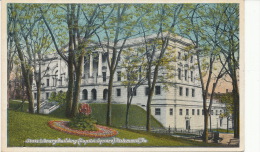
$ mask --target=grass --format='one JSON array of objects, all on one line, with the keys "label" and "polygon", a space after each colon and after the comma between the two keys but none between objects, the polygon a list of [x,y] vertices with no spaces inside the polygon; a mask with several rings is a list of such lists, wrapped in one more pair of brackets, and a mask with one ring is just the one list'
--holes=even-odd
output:
[{"label": "grass", "polygon": [[[130,109],[129,118],[129,126],[145,126],[146,122],[146,111],[136,105],[132,105]],[[112,104],[112,117],[111,115],[112,121],[112,126],[117,127],[125,126],[125,121],[126,105],[122,104]],[[92,116],[97,120],[99,124],[105,125],[106,123],[106,117],[107,105],[105,104],[90,104],[90,105],[92,109]],[[65,118],[65,112],[64,114],[65,108],[66,107],[62,107],[60,108],[49,115],[61,118]],[[154,127],[163,127],[161,123],[157,121],[154,117],[152,117],[151,122],[151,126]]]},{"label": "grass", "polygon": [[[227,130],[225,129],[212,129],[212,131],[217,131],[221,133],[227,133]],[[234,131],[230,129],[229,128],[228,133],[234,133]]]},{"label": "grass", "polygon": [[[54,145],[50,144],[42,144],[28,143],[24,144],[25,139],[59,139],[57,138],[63,139],[68,138],[73,139],[77,139],[81,138],[86,140],[91,138],[85,137],[81,137],[64,133],[50,128],[47,124],[48,121],[53,120],[66,120],[68,119],[53,117],[54,116],[45,115],[31,114],[23,112],[11,110],[8,110],[8,147],[23,147],[21,146],[31,147],[38,146],[36,147],[54,146],[85,146],[83,145],[65,144],[58,144]],[[128,146],[132,147],[132,146],[136,147],[143,146],[165,146],[190,147],[221,146],[217,144],[206,144],[201,142],[191,141],[169,136],[150,133],[142,131],[136,131],[124,129],[114,128],[119,134],[115,137],[119,138],[132,139],[140,138],[144,138],[148,140],[148,142],[139,144],[132,143],[118,144],[111,144],[105,143],[101,145],[94,143],[89,144],[85,145],[89,147],[95,146],[93,147],[99,146],[97,147],[104,146],[106,147],[111,146]]]}]

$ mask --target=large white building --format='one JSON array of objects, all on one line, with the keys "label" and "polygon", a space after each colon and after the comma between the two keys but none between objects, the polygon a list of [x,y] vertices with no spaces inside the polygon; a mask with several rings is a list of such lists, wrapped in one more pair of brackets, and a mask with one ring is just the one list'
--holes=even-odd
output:
[{"label": "large white building", "polygon": [[[158,73],[162,76],[166,73],[170,72],[174,73],[175,77],[167,80],[170,87],[167,91],[163,89],[163,83],[159,81],[156,85],[151,107],[152,115],[167,128],[169,127],[177,129],[203,129],[204,120],[203,111],[203,106],[201,88],[196,62],[196,55],[188,55],[184,48],[190,45],[189,41],[183,38],[176,36],[172,36],[168,45],[175,49],[173,54],[171,55],[176,57],[176,59],[170,63],[174,68],[174,70],[167,71],[163,70]],[[109,75],[109,69],[107,66],[107,54],[101,51],[101,49],[92,50],[92,54],[89,56],[89,60],[85,60],[84,64],[81,88],[80,98],[81,102],[89,102],[94,103],[107,102],[108,85]],[[67,89],[68,71],[66,62],[56,54],[52,54],[45,57],[42,67],[43,70],[48,69],[43,79],[42,98],[44,100],[48,99],[52,92],[66,91]],[[120,75],[126,70],[121,67],[120,62],[114,77],[114,83],[112,93],[112,97],[113,103],[126,104],[127,98],[127,88],[121,83],[125,79]],[[220,114],[224,112],[225,108],[223,104],[214,101],[211,113],[211,118],[212,128],[221,128],[226,129],[227,125],[227,118],[219,118]],[[145,109],[147,100],[147,84],[144,84],[137,88],[137,89],[133,99],[132,104],[137,104]],[[143,40],[139,38],[128,40],[125,46],[127,48],[131,47],[135,49],[143,46]],[[35,85],[33,86],[35,90],[34,96],[37,97]]]}]

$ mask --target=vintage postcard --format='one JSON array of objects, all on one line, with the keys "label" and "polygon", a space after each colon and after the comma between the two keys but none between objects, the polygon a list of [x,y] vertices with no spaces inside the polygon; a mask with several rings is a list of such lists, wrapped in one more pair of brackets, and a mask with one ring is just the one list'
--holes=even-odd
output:
[{"label": "vintage postcard", "polygon": [[146,1],[86,1],[80,0],[46,1],[4,0],[2,4],[2,104],[2,151],[179,151],[244,151],[244,145],[244,89],[244,41],[243,36],[244,4],[243,0],[215,1]]}]

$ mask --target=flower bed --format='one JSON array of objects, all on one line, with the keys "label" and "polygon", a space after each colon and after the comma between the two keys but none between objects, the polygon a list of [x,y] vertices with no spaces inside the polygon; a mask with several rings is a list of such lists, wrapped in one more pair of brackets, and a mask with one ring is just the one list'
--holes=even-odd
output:
[{"label": "flower bed", "polygon": [[96,131],[86,131],[76,130],[68,127],[68,121],[49,121],[48,124],[50,127],[56,130],[64,132],[70,134],[74,135],[83,136],[99,138],[111,137],[117,135],[118,133],[117,131],[108,127],[103,126],[99,125],[97,125],[95,126],[99,129]]}]

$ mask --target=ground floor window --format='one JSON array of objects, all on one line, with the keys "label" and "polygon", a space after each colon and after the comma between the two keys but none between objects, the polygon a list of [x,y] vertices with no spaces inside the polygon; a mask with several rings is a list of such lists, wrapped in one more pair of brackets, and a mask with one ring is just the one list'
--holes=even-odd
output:
[{"label": "ground floor window", "polygon": [[117,96],[121,96],[121,89],[117,89]]},{"label": "ground floor window", "polygon": [[50,98],[49,97],[49,93],[46,93],[46,99]]},{"label": "ground floor window", "polygon": [[195,109],[192,109],[192,115],[195,115]]},{"label": "ground floor window", "polygon": [[161,113],[161,109],[159,108],[155,108],[155,115],[160,115]]},{"label": "ground floor window", "polygon": [[197,115],[200,115],[200,111],[201,110],[197,109]]}]

